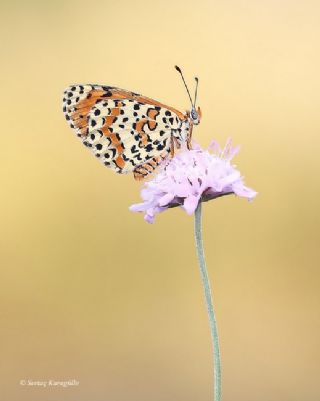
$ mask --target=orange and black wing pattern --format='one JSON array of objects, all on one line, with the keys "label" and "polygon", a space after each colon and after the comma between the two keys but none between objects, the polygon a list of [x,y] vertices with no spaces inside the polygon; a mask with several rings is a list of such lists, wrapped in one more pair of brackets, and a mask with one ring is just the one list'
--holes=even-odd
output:
[{"label": "orange and black wing pattern", "polygon": [[172,152],[173,147],[179,145],[188,132],[189,124],[187,116],[175,109],[147,97],[125,90],[108,86],[89,84],[85,85],[71,85],[64,91],[63,108],[66,120],[81,140],[105,166],[109,167],[119,173],[133,172],[136,179],[142,179],[154,170],[159,164],[164,159]]}]

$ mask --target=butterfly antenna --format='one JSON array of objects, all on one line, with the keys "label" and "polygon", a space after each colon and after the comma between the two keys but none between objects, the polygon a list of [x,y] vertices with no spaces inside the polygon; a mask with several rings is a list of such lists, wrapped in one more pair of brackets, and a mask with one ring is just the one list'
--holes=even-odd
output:
[{"label": "butterfly antenna", "polygon": [[176,65],[175,64],[175,69],[179,72],[181,76],[183,81],[188,94],[192,107],[193,105],[190,93],[186,83],[182,72],[180,68]]},{"label": "butterfly antenna", "polygon": [[199,80],[196,76],[195,78],[196,84],[195,95],[194,104],[193,102],[193,107],[195,107],[197,98],[198,86]]}]

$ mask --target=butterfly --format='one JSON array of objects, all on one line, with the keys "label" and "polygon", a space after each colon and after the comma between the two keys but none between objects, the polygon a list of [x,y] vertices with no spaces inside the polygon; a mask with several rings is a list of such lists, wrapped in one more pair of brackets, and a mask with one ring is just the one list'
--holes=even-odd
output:
[{"label": "butterfly", "polygon": [[147,175],[153,172],[162,161],[174,155],[176,149],[180,148],[184,142],[190,150],[193,126],[200,124],[201,112],[200,108],[196,109],[195,105],[197,96],[198,78],[195,78],[196,82],[195,96],[193,103],[181,69],[177,66],[174,66],[181,76],[191,102],[191,111],[184,114],[174,108],[163,104],[157,101],[134,92],[110,86],[93,84],[71,85],[64,91],[63,104],[63,111],[70,126],[81,140],[103,164],[119,173],[126,173],[133,172],[134,178],[138,180],[144,179]]}]

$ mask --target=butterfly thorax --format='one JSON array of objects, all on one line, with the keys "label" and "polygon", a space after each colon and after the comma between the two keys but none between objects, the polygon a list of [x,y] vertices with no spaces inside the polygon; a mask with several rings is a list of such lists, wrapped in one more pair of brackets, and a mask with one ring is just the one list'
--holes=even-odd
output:
[{"label": "butterfly thorax", "polygon": [[199,107],[197,111],[193,106],[191,112],[187,111],[183,118],[180,120],[178,129],[172,129],[172,135],[176,142],[179,147],[185,142],[190,150],[191,147],[191,143],[193,127],[194,125],[198,125],[200,123],[201,115],[201,111]]},{"label": "butterfly thorax", "polygon": [[172,129],[172,134],[173,136],[179,144],[181,144],[187,142],[189,138],[190,132],[190,127],[192,123],[187,117],[185,120],[181,120],[179,126],[180,124],[179,128],[175,129]]}]

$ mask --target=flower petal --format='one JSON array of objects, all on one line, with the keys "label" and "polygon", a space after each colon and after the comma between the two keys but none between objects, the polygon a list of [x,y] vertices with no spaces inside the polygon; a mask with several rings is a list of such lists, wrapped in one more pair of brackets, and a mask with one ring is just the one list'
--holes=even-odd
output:
[{"label": "flower petal", "polygon": [[197,207],[199,202],[199,197],[193,196],[192,195],[190,196],[184,200],[183,207],[184,209],[189,215],[193,214]]},{"label": "flower petal", "polygon": [[160,198],[158,202],[160,206],[165,206],[169,204],[175,196],[175,195],[171,193],[168,193],[166,194]]},{"label": "flower petal", "polygon": [[151,224],[154,222],[154,216],[152,216],[148,214],[147,213],[144,217],[144,220]]},{"label": "flower petal", "polygon": [[141,212],[146,210],[145,204],[143,203],[139,203],[141,204],[134,204],[129,207],[129,210],[135,212]]}]

